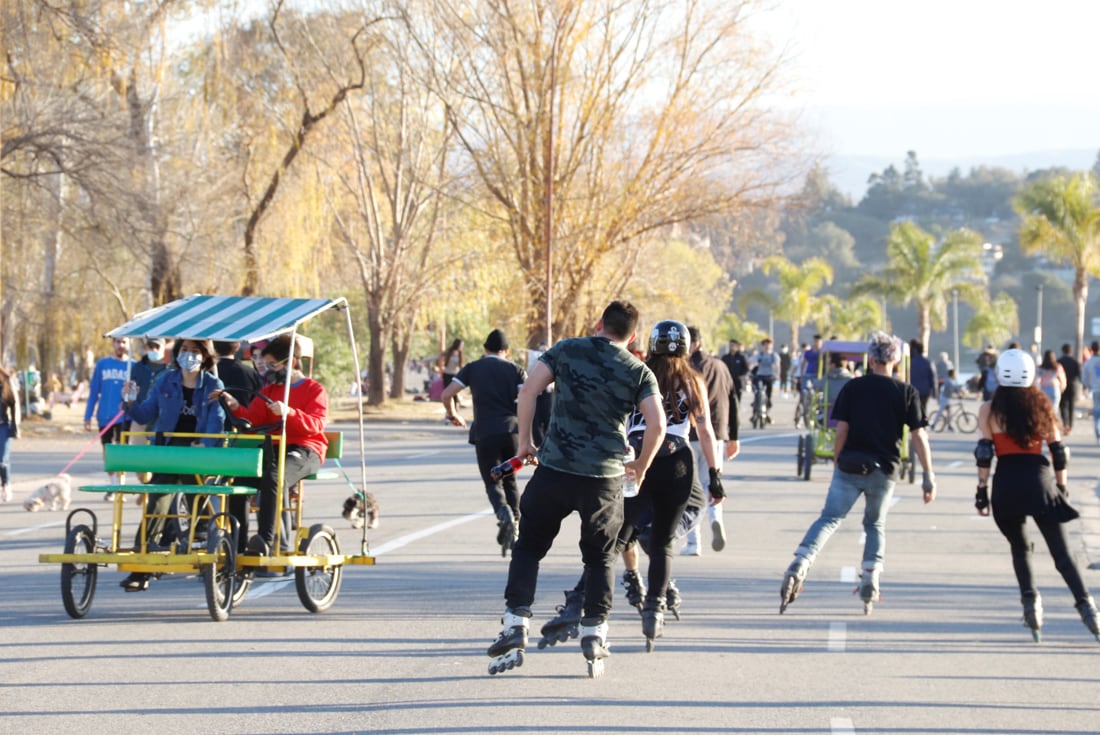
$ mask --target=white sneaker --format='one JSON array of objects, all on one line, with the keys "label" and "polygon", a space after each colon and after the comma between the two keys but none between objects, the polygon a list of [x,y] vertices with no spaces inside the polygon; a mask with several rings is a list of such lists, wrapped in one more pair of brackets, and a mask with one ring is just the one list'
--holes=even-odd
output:
[{"label": "white sneaker", "polygon": [[683,556],[701,556],[701,549],[696,545],[687,545],[681,550],[680,555]]}]

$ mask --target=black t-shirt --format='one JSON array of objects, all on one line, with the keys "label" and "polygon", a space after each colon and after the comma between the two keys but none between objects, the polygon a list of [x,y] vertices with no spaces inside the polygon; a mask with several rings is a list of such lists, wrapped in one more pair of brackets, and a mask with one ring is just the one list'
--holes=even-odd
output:
[{"label": "black t-shirt", "polygon": [[516,404],[519,388],[527,378],[524,369],[505,359],[489,355],[465,365],[453,380],[471,389],[474,415],[474,423],[471,429],[471,442],[476,442],[497,435],[519,432],[516,414]]},{"label": "black t-shirt", "polygon": [[922,425],[922,420],[919,396],[915,388],[892,378],[870,373],[847,382],[837,395],[832,414],[834,420],[847,422],[849,427],[845,448],[872,454],[889,476],[895,477],[900,462],[903,427],[908,425],[912,431]]},{"label": "black t-shirt", "polygon": [[1062,365],[1067,381],[1067,386],[1071,387],[1080,379],[1081,375],[1080,365],[1077,360],[1070,355],[1063,355],[1057,358],[1057,362]]},{"label": "black t-shirt", "polygon": [[174,431],[192,433],[196,432],[197,426],[197,408],[193,405],[195,389],[182,386],[183,402],[180,413]]}]

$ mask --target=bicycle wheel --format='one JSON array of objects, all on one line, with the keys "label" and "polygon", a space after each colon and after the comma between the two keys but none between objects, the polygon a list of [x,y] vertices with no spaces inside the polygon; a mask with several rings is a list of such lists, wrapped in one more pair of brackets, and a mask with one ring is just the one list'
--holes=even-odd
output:
[{"label": "bicycle wheel", "polygon": [[955,425],[958,430],[964,433],[972,433],[976,431],[978,427],[978,419],[976,415],[962,408],[955,417]]},{"label": "bicycle wheel", "polygon": [[[61,564],[61,586],[63,606],[71,618],[78,619],[84,617],[91,607],[95,592],[98,568],[95,563],[87,562]],[[74,526],[65,540],[64,554],[92,554],[95,550],[95,538],[90,528],[85,525]]]},{"label": "bicycle wheel", "polygon": [[[338,594],[342,577],[342,565],[330,563],[324,566],[294,568],[296,588],[300,601],[307,610],[316,613],[325,611],[332,605]],[[339,549],[334,530],[320,523],[310,527],[309,535],[300,542],[299,554],[329,557],[339,556]]]}]

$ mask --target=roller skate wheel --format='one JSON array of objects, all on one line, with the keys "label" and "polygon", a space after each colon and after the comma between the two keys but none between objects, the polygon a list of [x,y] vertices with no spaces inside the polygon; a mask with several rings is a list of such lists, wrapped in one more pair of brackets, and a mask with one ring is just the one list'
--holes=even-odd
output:
[{"label": "roller skate wheel", "polygon": [[604,673],[605,667],[603,659],[587,660],[587,667],[588,677],[592,679],[602,677]]},{"label": "roller skate wheel", "polygon": [[522,649],[515,649],[493,659],[490,663],[488,669],[488,674],[493,675],[515,668],[522,667],[524,660],[524,653]]}]

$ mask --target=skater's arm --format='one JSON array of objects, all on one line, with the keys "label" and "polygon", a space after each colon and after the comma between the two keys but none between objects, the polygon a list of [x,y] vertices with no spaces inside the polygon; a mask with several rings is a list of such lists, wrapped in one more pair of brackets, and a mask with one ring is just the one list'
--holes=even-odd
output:
[{"label": "skater's arm", "polygon": [[553,382],[553,375],[549,367],[544,362],[537,362],[519,392],[517,399],[518,445],[517,457],[522,458],[535,455],[537,448],[533,445],[531,437],[537,397]]},{"label": "skater's arm", "polygon": [[849,430],[849,426],[848,421],[838,420],[835,431],[834,448],[834,458],[839,456],[845,446]]},{"label": "skater's arm", "polygon": [[935,499],[936,491],[934,476],[932,469],[932,459],[930,446],[925,428],[920,427],[912,431],[912,445],[915,453],[921,465],[925,479],[922,484],[924,504],[930,503]]}]

